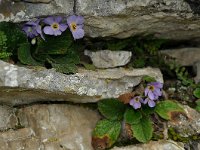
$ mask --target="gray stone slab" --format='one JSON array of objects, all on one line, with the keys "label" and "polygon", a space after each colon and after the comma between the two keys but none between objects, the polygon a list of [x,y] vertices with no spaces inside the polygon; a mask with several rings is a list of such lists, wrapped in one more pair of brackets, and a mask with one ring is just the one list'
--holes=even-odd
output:
[{"label": "gray stone slab", "polygon": [[0,22],[3,21],[7,21],[18,22],[27,21],[33,18],[42,17],[52,15],[58,15],[60,14],[64,16],[71,14],[73,14],[74,0],[56,0],[52,1],[49,3],[33,3],[21,2],[16,2],[4,0],[2,0],[2,2],[0,6]]},{"label": "gray stone slab", "polygon": [[[103,98],[109,98],[113,97],[117,98],[118,96],[127,92],[131,92],[134,86],[138,85],[140,83],[143,76],[148,75],[155,78],[159,82],[163,83],[163,78],[161,73],[159,69],[153,68],[129,69],[122,68],[106,69],[97,69],[96,71],[86,70],[80,67],[77,74],[68,75],[57,72],[53,69],[37,68],[33,69],[29,69],[24,67],[20,67],[1,61],[0,62],[0,86],[6,91],[5,87],[9,87],[27,89],[40,90],[40,92],[44,90],[51,93],[57,93],[62,95],[58,99],[63,99],[63,95],[67,94],[66,95],[65,99],[69,98],[68,101],[79,102],[95,102]],[[8,93],[2,91],[2,95],[8,98],[10,92],[8,89]],[[30,96],[27,96],[27,99],[31,99],[31,93],[29,90]],[[16,94],[18,92],[11,88],[11,91],[15,91]],[[48,99],[52,96],[56,99],[55,95],[51,95]],[[70,94],[72,97],[70,100]],[[13,99],[14,101],[15,97],[14,95]],[[42,95],[37,96],[41,97]],[[81,98],[83,95],[83,99]]]},{"label": "gray stone slab", "polygon": [[95,67],[100,68],[112,68],[120,66],[123,66],[130,62],[132,56],[132,52],[128,51],[117,51],[105,50],[101,50],[96,52],[88,51],[90,50],[86,50],[85,49],[84,54],[90,57]]},{"label": "gray stone slab", "polygon": [[122,147],[115,147],[110,150],[184,150],[184,145],[185,144],[176,142],[169,140],[161,140],[159,141],[152,141],[146,144],[140,144],[128,146]]}]

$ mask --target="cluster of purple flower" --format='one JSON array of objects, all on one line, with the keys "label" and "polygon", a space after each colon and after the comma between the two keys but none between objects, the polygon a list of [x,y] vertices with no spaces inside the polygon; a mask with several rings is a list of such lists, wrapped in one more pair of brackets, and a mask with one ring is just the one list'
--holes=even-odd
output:
[{"label": "cluster of purple flower", "polygon": [[63,18],[61,16],[49,17],[45,18],[42,22],[46,24],[42,30],[42,26],[40,25],[41,19],[39,19],[35,21],[30,21],[24,24],[23,29],[23,30],[27,35],[28,37],[32,39],[39,35],[41,36],[41,38],[45,40],[42,31],[43,30],[45,34],[49,35],[53,35],[56,36],[61,35],[69,26],[69,28],[72,33],[73,37],[75,40],[78,39],[83,38],[84,34],[83,26],[84,20],[85,19],[81,16],[77,16],[73,15],[67,18],[67,23],[62,23]]},{"label": "cluster of purple flower", "polygon": [[142,98],[142,96],[137,96],[130,100],[129,104],[135,109],[141,108],[141,104],[143,103],[144,104],[148,104],[149,107],[154,107],[155,105],[155,101],[158,100],[159,96],[163,95],[162,94],[162,93],[161,89],[163,88],[163,84],[159,82],[152,82],[146,85],[148,86],[146,87],[144,93],[145,99]]}]

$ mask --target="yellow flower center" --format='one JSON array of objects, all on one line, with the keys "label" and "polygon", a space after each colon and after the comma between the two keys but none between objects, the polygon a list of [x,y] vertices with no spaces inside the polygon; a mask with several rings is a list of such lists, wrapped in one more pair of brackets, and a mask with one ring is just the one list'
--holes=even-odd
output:
[{"label": "yellow flower center", "polygon": [[140,99],[137,97],[135,99],[136,102],[139,102]]},{"label": "yellow flower center", "polygon": [[59,28],[59,24],[58,23],[53,23],[51,26],[54,30],[58,30]]},{"label": "yellow flower center", "polygon": [[77,27],[77,24],[74,22],[73,21],[70,25],[72,30],[75,31]]},{"label": "yellow flower center", "polygon": [[149,90],[153,91],[154,90],[154,86],[149,86]]}]

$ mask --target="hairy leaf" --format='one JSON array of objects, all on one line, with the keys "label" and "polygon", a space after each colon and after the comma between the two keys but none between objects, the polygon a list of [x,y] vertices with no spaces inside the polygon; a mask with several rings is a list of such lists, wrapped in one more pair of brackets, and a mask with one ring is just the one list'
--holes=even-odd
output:
[{"label": "hairy leaf", "polygon": [[7,46],[7,50],[8,48],[9,52],[15,52],[15,49],[17,52],[17,49],[20,45],[21,44],[25,42],[27,42],[27,38],[25,34],[18,25],[13,23],[7,22],[1,22],[0,25],[0,31],[3,31],[5,34],[7,38],[6,44]]},{"label": "hairy leaf", "polygon": [[140,122],[140,120],[142,117],[142,116],[141,112],[133,109],[134,108],[128,107],[126,110],[125,114],[124,115],[124,119],[126,123],[131,124],[138,124],[136,123]]},{"label": "hairy leaf", "polygon": [[169,120],[171,120],[173,116],[173,114],[176,114],[177,112],[184,113],[184,111],[182,107],[176,103],[172,101],[168,100],[164,100],[166,101],[162,101],[158,103],[157,104],[155,108],[156,113],[161,117],[164,119]]},{"label": "hairy leaf", "polygon": [[193,95],[198,98],[200,98],[200,88],[196,88],[193,92]]},{"label": "hairy leaf", "polygon": [[132,124],[131,127],[133,134],[134,137],[139,141],[145,143],[149,141],[152,137],[153,129],[152,123],[149,117],[147,117],[143,116],[137,124]]},{"label": "hairy leaf", "polygon": [[21,63],[29,65],[41,65],[33,59],[31,55],[30,48],[30,44],[28,43],[23,43],[22,45],[21,43],[18,49],[18,59],[19,59]]},{"label": "hairy leaf", "polygon": [[196,103],[197,105],[195,109],[200,112],[200,100],[197,100]]},{"label": "hairy leaf", "polygon": [[74,45],[73,47],[74,42],[72,38],[71,37],[71,33],[70,35],[69,31],[65,31],[67,32],[63,32],[61,36],[46,36],[45,39],[46,39],[45,41],[41,39],[39,40],[38,41],[38,46],[36,51],[41,55],[42,54],[59,55],[63,55],[68,53],[68,51],[73,51],[74,49]]},{"label": "hairy leaf", "polygon": [[112,121],[104,119],[105,120],[100,120],[97,124],[92,134],[92,144],[94,148],[94,149],[98,149],[99,147],[108,148],[112,146],[116,141],[119,136],[121,129],[121,125],[119,121]]},{"label": "hairy leaf", "polygon": [[108,119],[113,120],[120,120],[124,117],[123,116],[125,109],[125,105],[117,99],[105,99],[98,102],[98,108],[99,110],[102,114],[103,115]]},{"label": "hairy leaf", "polygon": [[146,82],[155,82],[156,81],[155,78],[151,77],[147,75],[146,75],[142,77],[142,80]]}]

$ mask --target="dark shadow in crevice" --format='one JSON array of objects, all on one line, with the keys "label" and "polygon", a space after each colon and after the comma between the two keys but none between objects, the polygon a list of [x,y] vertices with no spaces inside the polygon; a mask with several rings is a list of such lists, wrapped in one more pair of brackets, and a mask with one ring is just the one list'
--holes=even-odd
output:
[{"label": "dark shadow in crevice", "polygon": [[190,6],[193,12],[196,14],[200,15],[200,0],[185,0]]},{"label": "dark shadow in crevice", "polygon": [[67,101],[36,101],[38,102],[34,102],[27,104],[22,104],[14,105],[13,107],[18,109],[26,107],[29,107],[35,105],[54,105],[52,104],[59,105],[69,105],[80,106],[86,108],[92,109],[93,110],[97,110],[97,103],[75,103]]}]

